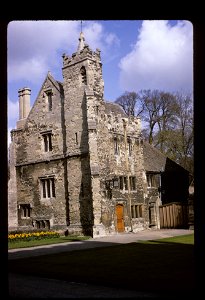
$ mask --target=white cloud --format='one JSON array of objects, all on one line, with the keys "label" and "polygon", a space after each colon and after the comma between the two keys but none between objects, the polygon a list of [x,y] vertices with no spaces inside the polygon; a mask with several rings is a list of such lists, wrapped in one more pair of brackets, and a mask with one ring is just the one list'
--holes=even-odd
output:
[{"label": "white cloud", "polygon": [[169,91],[192,91],[193,87],[193,31],[192,24],[188,21],[180,21],[172,27],[169,22],[161,20],[163,21],[143,21],[137,40],[131,52],[121,59],[119,66],[120,68],[120,82],[122,90],[134,90],[138,91],[142,89],[157,89]]},{"label": "white cloud", "polygon": [[112,45],[111,46],[114,44],[118,46],[120,45],[120,41],[116,35],[112,33],[111,33],[107,35],[105,39],[106,42],[108,46]]},{"label": "white cloud", "polygon": [[45,75],[48,71],[48,65],[44,57],[31,57],[24,61],[20,62],[17,61],[12,64],[13,65],[9,64],[8,68],[9,80],[14,80],[12,81],[19,80],[28,80],[33,83],[37,83],[45,78]]},{"label": "white cloud", "polygon": [[[8,42],[8,91],[10,98],[14,99],[17,95],[18,88],[26,86],[30,87],[32,90],[32,95],[37,94],[44,79],[49,70],[58,81],[62,79],[57,77],[61,75],[62,60],[61,55],[64,53],[70,55],[77,50],[80,31],[80,21],[13,21],[9,23],[7,32]],[[83,24],[83,30],[85,38],[85,41],[94,52],[98,47],[104,55],[108,54],[111,47],[119,47],[119,40],[115,34],[111,32],[106,32],[102,24],[96,21],[85,21]],[[18,102],[13,102],[8,99],[8,120],[9,132],[8,136],[10,140],[10,129],[15,128],[18,117]]]},{"label": "white cloud", "polygon": [[19,115],[19,106],[18,101],[14,102],[12,102],[9,98],[8,101],[8,116],[9,116],[7,132],[7,142],[8,148],[11,141],[11,135],[10,133],[13,128],[15,128],[16,121],[18,120]]},{"label": "white cloud", "polygon": [[18,118],[19,109],[19,105],[18,101],[14,102],[12,102],[9,98],[8,100],[8,109],[9,121],[12,122],[10,121],[14,121],[16,122]]},{"label": "white cloud", "polygon": [[24,79],[33,82],[39,81],[40,82],[47,71],[55,65],[58,49],[66,50],[73,47],[77,37],[79,22],[75,21],[14,21],[9,23],[8,30],[8,80],[11,81]]},{"label": "white cloud", "polygon": [[[79,34],[80,32],[80,21],[12,21],[8,27],[8,82],[20,80],[29,80],[34,83],[40,83],[48,71],[56,67],[61,68],[60,62],[61,56],[64,53],[71,54],[77,50]],[[99,48],[103,51],[114,45],[119,45],[119,40],[115,34],[106,32],[101,24],[95,21],[87,21],[84,25],[83,31],[85,36],[85,42],[88,43],[92,50]]]},{"label": "white cloud", "polygon": [[13,128],[9,127],[7,133],[7,146],[9,149],[10,142],[11,144],[11,133],[10,133],[12,129]]},{"label": "white cloud", "polygon": [[109,56],[111,51],[114,52],[114,49],[118,48],[120,45],[120,41],[116,34],[108,32],[106,32],[102,24],[97,22],[92,21],[94,22],[88,22],[87,26],[83,30],[86,41],[85,42],[89,45],[91,49],[95,51],[97,47],[99,49],[100,49],[105,59]]}]

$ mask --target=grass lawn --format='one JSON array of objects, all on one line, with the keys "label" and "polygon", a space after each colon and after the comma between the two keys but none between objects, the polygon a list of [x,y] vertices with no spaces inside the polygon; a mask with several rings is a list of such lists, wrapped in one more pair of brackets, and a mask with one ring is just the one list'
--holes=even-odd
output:
[{"label": "grass lawn", "polygon": [[25,241],[13,241],[8,243],[8,249],[12,249],[23,248],[31,247],[45,245],[56,244],[70,242],[75,241],[79,241],[86,240],[90,238],[89,236],[59,236],[61,237],[50,238],[37,240]]},{"label": "grass lawn", "polygon": [[28,274],[42,277],[66,280],[76,282],[90,283],[100,285],[132,289],[139,291],[145,291],[177,293],[181,292],[188,294],[194,291],[194,234],[150,241],[142,241],[134,243],[118,245],[109,247],[97,248],[68,252],[14,260],[10,260],[8,264],[9,268],[9,272]]}]

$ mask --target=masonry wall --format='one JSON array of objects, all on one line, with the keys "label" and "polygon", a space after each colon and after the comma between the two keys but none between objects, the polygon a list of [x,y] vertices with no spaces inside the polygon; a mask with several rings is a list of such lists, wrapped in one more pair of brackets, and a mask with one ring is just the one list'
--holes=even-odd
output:
[{"label": "masonry wall", "polygon": [[[127,136],[129,139],[131,150],[130,156],[127,144],[127,150],[125,150],[125,145],[124,130],[122,116],[117,116],[111,113],[110,115],[102,114],[98,119],[98,136],[97,140],[98,146],[98,153],[100,177],[102,200],[102,205],[101,209],[102,213],[102,223],[104,224],[106,233],[114,233],[117,231],[116,206],[118,204],[122,204],[124,208],[124,213],[125,231],[131,230],[130,219],[129,197],[132,206],[142,204],[143,214],[141,218],[132,218],[132,228],[134,232],[146,228],[148,225],[149,220],[148,211],[148,206],[145,202],[146,180],[145,172],[143,164],[143,153],[140,126],[140,119],[127,120]],[[130,191],[130,195],[128,195],[128,190],[121,190],[120,187],[119,177],[125,177],[128,175],[136,178],[136,189]],[[128,161],[128,170],[126,166],[126,159],[125,151],[127,151]],[[116,141],[117,143],[117,154],[116,151]],[[113,179],[115,183],[113,186]]]},{"label": "masonry wall", "polygon": [[[77,233],[81,231],[84,233],[93,235],[93,224],[95,224],[96,218],[96,213],[95,211],[97,198],[95,194],[95,187],[93,190],[92,163],[92,150],[89,146],[92,138],[90,140],[89,133],[90,107],[87,101],[86,95],[86,91],[91,91],[94,98],[92,102],[95,102],[103,96],[103,88],[102,73],[100,61],[100,56],[98,52],[92,52],[87,46],[79,53],[74,53],[71,57],[67,56],[63,56],[63,73],[64,83],[63,85],[65,98],[64,103],[65,119],[67,152],[66,152],[68,159],[67,165],[68,179],[69,209],[69,222],[68,231],[71,233]],[[84,72],[84,77],[82,74],[82,69]]]},{"label": "masonry wall", "polygon": [[[64,139],[63,134],[63,123],[62,106],[60,92],[55,86],[48,76],[47,79],[44,83],[40,92],[28,117],[24,128],[21,133],[16,140],[17,144],[17,165],[30,162],[36,162],[53,159],[62,155],[63,153],[63,143]],[[48,132],[46,131],[51,131],[52,135],[52,152],[44,152],[43,133]],[[53,104],[51,112],[48,109],[48,105],[45,90],[51,89],[53,94],[52,99]]]},{"label": "masonry wall", "polygon": [[[43,220],[48,221],[50,227],[57,228],[65,227],[67,223],[68,208],[67,199],[64,156],[65,141],[64,117],[62,113],[63,96],[59,86],[50,75],[48,75],[29,115],[22,130],[14,130],[12,134],[16,148],[16,161],[17,183],[17,192],[18,226],[21,228],[27,226],[27,227],[36,228],[36,221]],[[42,199],[40,183],[40,178],[52,175],[55,181],[56,197],[51,199]],[[52,151],[45,152],[43,134],[49,131],[52,135]],[[20,209],[22,204],[29,204],[31,207],[31,218],[22,218],[22,213]],[[48,106],[47,91],[52,91],[52,108],[49,112]]]},{"label": "masonry wall", "polygon": [[68,190],[69,194],[68,198],[69,202],[69,219],[68,230],[70,234],[77,234],[82,233],[86,235],[92,235],[93,216],[92,211],[93,206],[92,201],[91,187],[90,174],[90,168],[87,156],[81,156],[77,157],[73,157],[68,160]]},{"label": "masonry wall", "polygon": [[15,144],[13,141],[10,145],[9,150],[9,164],[10,168],[9,172],[8,191],[8,226],[9,230],[16,230],[18,225],[17,220],[17,195],[16,176],[16,170],[15,166],[16,158],[16,153]]},{"label": "masonry wall", "polygon": [[[64,183],[64,172],[63,161],[59,160],[59,161],[38,164],[34,164],[23,166],[17,168],[17,183],[18,205],[18,209],[23,204],[30,204],[31,208],[31,218],[26,219],[21,217],[20,210],[18,216],[18,222],[19,226],[28,226],[36,228],[36,221],[49,221],[50,227],[53,228],[60,229],[66,227],[66,213],[67,205],[66,201]],[[42,193],[41,178],[46,178],[50,176],[54,177],[55,187],[55,197],[47,198],[47,199],[42,197]]]}]

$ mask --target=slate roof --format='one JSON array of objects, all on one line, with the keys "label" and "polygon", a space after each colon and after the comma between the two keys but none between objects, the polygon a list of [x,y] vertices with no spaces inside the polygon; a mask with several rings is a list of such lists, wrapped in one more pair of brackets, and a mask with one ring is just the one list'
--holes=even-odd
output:
[{"label": "slate roof", "polygon": [[59,87],[59,89],[62,95],[64,93],[63,84],[62,82],[56,80],[57,83]]},{"label": "slate roof", "polygon": [[164,171],[166,163],[167,157],[157,149],[148,143],[149,142],[144,141],[143,143],[143,147],[144,161],[145,170],[149,172],[157,172]]},{"label": "slate roof", "polygon": [[112,113],[116,115],[116,117],[119,113],[122,117],[127,117],[127,115],[124,111],[123,109],[119,104],[112,102],[105,101],[105,113],[108,114]]},{"label": "slate roof", "polygon": [[159,150],[145,141],[144,140],[143,144],[144,164],[146,173],[147,172],[170,172],[174,171],[177,172],[190,173],[186,169],[174,161],[169,158]]}]

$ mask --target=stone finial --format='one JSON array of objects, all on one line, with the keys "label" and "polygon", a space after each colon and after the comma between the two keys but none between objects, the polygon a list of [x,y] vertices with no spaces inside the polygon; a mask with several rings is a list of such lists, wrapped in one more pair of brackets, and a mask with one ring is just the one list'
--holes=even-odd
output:
[{"label": "stone finial", "polygon": [[82,49],[83,51],[84,46],[85,48],[85,42],[84,44],[85,39],[82,31],[80,34],[78,47],[77,52],[79,53]]}]

